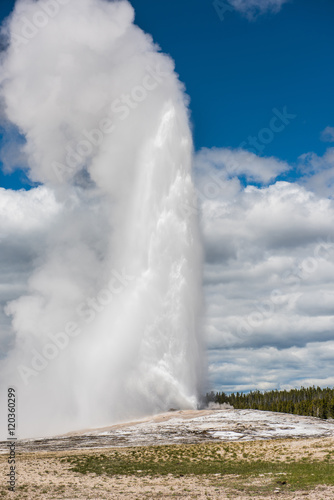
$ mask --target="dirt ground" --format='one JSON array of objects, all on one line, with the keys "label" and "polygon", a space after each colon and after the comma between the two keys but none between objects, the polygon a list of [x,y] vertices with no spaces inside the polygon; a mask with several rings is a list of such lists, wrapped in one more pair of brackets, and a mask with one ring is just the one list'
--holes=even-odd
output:
[{"label": "dirt ground", "polygon": [[[313,500],[334,499],[334,487],[319,486],[311,491],[296,491],[292,493],[284,492],[278,487],[274,493],[269,493],[264,496],[255,489],[264,485],[270,480],[270,474],[261,474],[248,480],[253,489],[252,494],[239,491],[243,488],[235,488],[237,476],[216,474],[199,476],[189,475],[177,477],[171,475],[154,477],[144,476],[118,476],[110,477],[105,475],[99,476],[92,474],[85,475],[71,471],[68,462],[61,462],[61,458],[83,454],[97,454],[100,450],[82,450],[24,453],[17,456],[16,469],[16,493],[8,492],[3,482],[0,489],[0,498],[36,500],[53,499],[92,499],[96,500],[119,499],[197,499],[243,499],[247,498],[264,499],[278,498],[291,499],[302,499],[309,498]],[[265,453],[265,457],[269,459],[279,450],[280,460],[285,460],[286,456],[302,459],[304,457],[321,459],[328,449],[334,449],[334,438],[329,438],[315,439],[271,440],[244,443],[241,451],[245,451],[245,446]],[[8,473],[8,456],[0,455],[0,477],[5,478]],[[102,453],[107,453],[104,447]]]}]

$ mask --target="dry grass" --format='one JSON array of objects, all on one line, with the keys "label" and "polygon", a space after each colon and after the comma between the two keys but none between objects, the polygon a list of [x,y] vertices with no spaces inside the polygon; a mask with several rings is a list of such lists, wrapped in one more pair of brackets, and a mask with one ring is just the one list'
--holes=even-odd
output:
[{"label": "dry grass", "polygon": [[[4,484],[0,489],[0,498],[39,500],[50,499],[155,499],[200,499],[277,498],[294,499],[309,498],[317,500],[334,498],[334,478],[331,472],[334,468],[334,438],[255,441],[239,443],[230,442],[167,446],[104,449],[21,454],[17,458],[17,486],[14,494],[7,491]],[[0,466],[2,478],[8,473],[7,456],[0,455]]]}]

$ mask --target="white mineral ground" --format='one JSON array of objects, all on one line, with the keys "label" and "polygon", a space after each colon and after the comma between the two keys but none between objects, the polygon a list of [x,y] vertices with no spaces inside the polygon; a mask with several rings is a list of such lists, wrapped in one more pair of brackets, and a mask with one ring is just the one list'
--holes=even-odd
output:
[{"label": "white mineral ground", "polygon": [[[17,447],[20,452],[47,451],[117,447],[196,443],[215,441],[243,441],[277,439],[334,437],[334,420],[322,420],[317,418],[281,413],[252,410],[225,409],[223,410],[187,410],[171,411],[131,422],[125,422],[97,429],[86,429],[64,435],[38,439],[30,439],[18,441]],[[0,453],[6,453],[6,442],[0,442]]]}]

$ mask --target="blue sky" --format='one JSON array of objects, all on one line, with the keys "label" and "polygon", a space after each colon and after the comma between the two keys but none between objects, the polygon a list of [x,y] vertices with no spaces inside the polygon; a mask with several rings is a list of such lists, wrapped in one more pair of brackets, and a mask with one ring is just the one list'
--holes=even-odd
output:
[{"label": "blue sky", "polygon": [[[296,0],[286,3],[277,14],[265,14],[252,21],[233,9],[225,13],[224,20],[220,19],[211,1],[188,1],[171,0],[167,2],[152,0],[132,0],[136,13],[136,22],[142,29],[151,34],[163,51],[170,54],[175,61],[176,68],[191,100],[191,108],[195,146],[197,150],[203,147],[237,147],[251,135],[255,135],[270,122],[273,108],[282,109],[285,105],[289,113],[295,114],[296,118],[288,129],[277,135],[261,154],[268,156],[273,155],[294,165],[299,155],[310,151],[322,156],[327,146],[320,139],[320,132],[331,123],[334,112],[334,100],[332,96],[334,85],[334,3],[329,0]],[[1,186],[15,189],[27,186],[21,173],[16,173],[11,176],[0,176]],[[5,17],[14,5],[13,0],[4,0],[0,7],[0,18]]]},{"label": "blue sky", "polygon": [[196,148],[205,147],[236,147],[246,138],[268,124],[273,106],[279,108],[285,105],[298,118],[288,132],[276,138],[266,149],[266,153],[293,162],[303,153],[311,150],[321,154],[326,148],[319,138],[320,131],[326,127],[334,115],[334,100],[332,96],[334,85],[334,3],[328,0],[296,0],[283,6],[278,14],[261,16],[252,23],[235,11],[227,11],[222,22],[210,1],[180,2],[176,1],[164,2],[134,0],[133,4],[136,10],[136,21],[145,30],[151,33],[164,52],[170,53],[176,62],[176,69],[190,96]]}]

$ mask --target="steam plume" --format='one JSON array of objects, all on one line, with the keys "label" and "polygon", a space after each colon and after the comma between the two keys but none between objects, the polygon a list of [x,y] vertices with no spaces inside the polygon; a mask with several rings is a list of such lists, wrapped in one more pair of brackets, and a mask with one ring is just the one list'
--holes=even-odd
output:
[{"label": "steam plume", "polygon": [[103,0],[19,0],[4,29],[10,42],[2,58],[1,96],[5,104],[7,120],[16,126],[25,139],[23,150],[32,180],[42,184],[56,204],[46,238],[47,244],[36,260],[27,285],[27,293],[7,305],[6,312],[12,317],[13,347],[1,365],[0,387],[15,385],[18,393],[19,433],[21,437],[52,434],[78,428],[101,425],[175,407],[196,407],[202,367],[201,343],[198,328],[201,299],[201,254],[196,217],[186,217],[184,207],[196,205],[191,175],[192,145],[185,93],[174,71],[173,60],[161,53],[150,37],[133,24],[134,12],[128,1],[110,2]]}]

